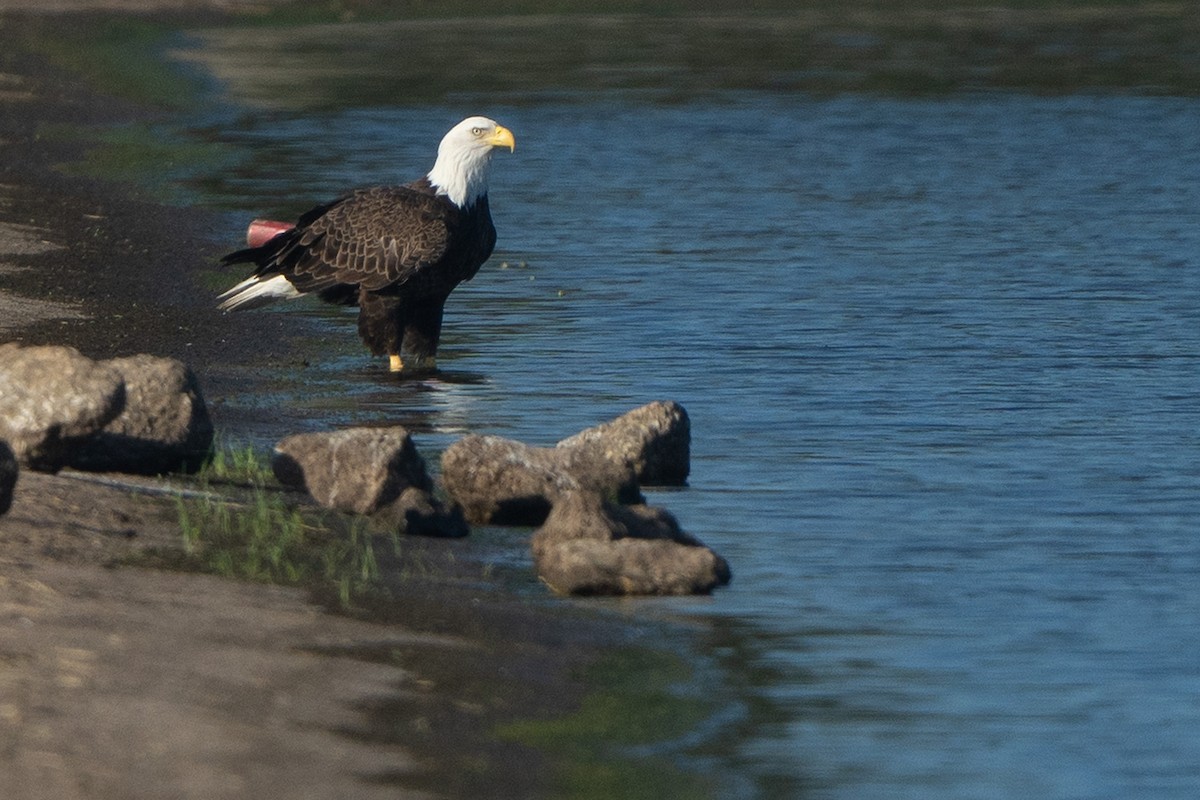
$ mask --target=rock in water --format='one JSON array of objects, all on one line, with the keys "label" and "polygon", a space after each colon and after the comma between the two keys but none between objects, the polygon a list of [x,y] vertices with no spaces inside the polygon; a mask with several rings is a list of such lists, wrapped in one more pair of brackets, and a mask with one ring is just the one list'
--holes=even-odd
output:
[{"label": "rock in water", "polygon": [[588,490],[615,497],[623,502],[639,502],[641,498],[635,475],[630,467],[591,448],[540,448],[496,436],[468,435],[451,445],[442,455],[442,481],[447,494],[462,507],[468,521],[478,524],[517,525],[539,525],[545,520],[555,502],[567,492]]},{"label": "rock in water", "polygon": [[664,510],[642,505],[620,506],[593,492],[572,492],[558,499],[544,524],[534,532],[531,544],[538,576],[557,593],[583,595],[677,595],[707,593],[731,580],[728,562],[681,529],[675,518]]},{"label": "rock in water", "polygon": [[297,434],[281,440],[275,447],[272,469],[282,484],[306,490],[317,503],[328,508],[359,514],[381,514],[403,526],[405,532],[424,535],[457,536],[467,534],[467,528],[460,515],[447,512],[432,495],[432,481],[409,433],[402,427],[351,428],[333,432]]},{"label": "rock in water", "polygon": [[463,507],[468,520],[475,524],[541,525],[557,498],[568,491],[593,490],[627,503],[641,502],[639,483],[650,485],[684,485],[690,469],[690,424],[686,411],[677,402],[659,401],[635,409],[611,421],[583,431],[559,442],[554,448],[541,448],[494,436],[468,435],[448,448],[442,458],[442,480],[448,494]]},{"label": "rock in water", "polygon": [[673,401],[657,401],[632,410],[611,421],[585,430],[559,442],[557,448],[589,449],[610,460],[629,465],[642,485],[676,486],[685,484],[690,470],[690,422],[685,408]]},{"label": "rock in water", "polygon": [[0,515],[6,513],[11,506],[15,486],[18,474],[18,466],[15,455],[5,442],[0,441]]},{"label": "rock in water", "polygon": [[82,442],[70,457],[70,465],[78,469],[112,471],[142,474],[157,474],[176,471],[192,472],[200,467],[209,454],[213,438],[213,428],[195,376],[184,363],[175,359],[143,354],[100,362],[122,374],[125,386],[125,404],[121,413],[98,433]]},{"label": "rock in water", "polygon": [[68,463],[73,449],[118,416],[124,407],[126,396],[124,378],[118,370],[85,357],[73,348],[58,346],[23,347],[9,343],[0,347],[0,438],[7,441],[19,463],[39,471],[55,472]]}]

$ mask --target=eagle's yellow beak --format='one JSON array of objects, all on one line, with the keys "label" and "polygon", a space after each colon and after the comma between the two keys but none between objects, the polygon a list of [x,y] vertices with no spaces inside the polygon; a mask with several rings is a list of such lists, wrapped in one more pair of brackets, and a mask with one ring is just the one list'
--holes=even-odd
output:
[{"label": "eagle's yellow beak", "polygon": [[511,152],[515,152],[515,140],[511,131],[503,126],[497,125],[494,132],[488,140],[488,143],[495,147],[507,147]]}]

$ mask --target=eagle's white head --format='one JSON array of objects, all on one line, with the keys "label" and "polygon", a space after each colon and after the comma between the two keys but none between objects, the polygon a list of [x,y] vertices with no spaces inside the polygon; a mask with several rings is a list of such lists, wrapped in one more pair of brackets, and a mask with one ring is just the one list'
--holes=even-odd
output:
[{"label": "eagle's white head", "polygon": [[445,135],[439,146],[437,160],[427,177],[439,194],[447,196],[449,200],[459,207],[467,207],[487,193],[489,170],[494,149],[500,146],[515,150],[515,141],[512,132],[493,120],[475,115],[460,122]]}]

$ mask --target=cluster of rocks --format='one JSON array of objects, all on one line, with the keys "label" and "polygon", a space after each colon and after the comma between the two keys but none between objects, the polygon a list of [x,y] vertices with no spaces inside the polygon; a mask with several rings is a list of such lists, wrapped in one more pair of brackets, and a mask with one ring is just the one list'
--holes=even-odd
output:
[{"label": "cluster of rocks", "polygon": [[536,526],[531,543],[538,576],[555,591],[566,594],[677,594],[706,593],[730,580],[730,570],[724,559],[683,531],[671,513],[645,505],[640,489],[642,485],[683,486],[690,469],[690,423],[684,408],[675,402],[656,402],[633,410],[610,422],[583,431],[546,449],[499,437],[470,435],[449,446],[442,458],[442,482],[448,496],[461,506],[469,523]]},{"label": "cluster of rocks", "polygon": [[15,482],[17,465],[37,471],[56,472],[66,466],[84,470],[153,474],[196,470],[209,455],[214,431],[196,380],[189,368],[178,360],[147,355],[96,361],[69,347],[0,345],[0,439],[5,445],[0,451],[0,491]]},{"label": "cluster of rocks", "polygon": [[[371,427],[289,436],[275,446],[272,469],[281,484],[307,492],[320,506],[370,517],[395,531],[432,536],[464,536],[471,524],[535,526],[531,544],[538,576],[555,591],[566,594],[679,594],[708,592],[730,580],[727,562],[685,532],[670,513],[646,505],[640,489],[645,485],[684,485],[689,471],[690,427],[686,411],[676,402],[655,402],[545,448],[493,436],[468,435],[451,445],[442,456],[441,481],[448,504],[438,499],[431,476],[409,433],[401,427]],[[0,344],[0,514],[9,508],[19,466],[49,473],[67,466],[84,470],[153,474],[196,471],[211,454],[213,429],[193,373],[179,360],[145,355],[96,362],[67,346],[26,347]]]},{"label": "cluster of rocks", "polygon": [[537,447],[495,436],[467,435],[452,444],[441,457],[441,483],[450,507],[435,498],[432,478],[406,429],[369,427],[289,436],[276,445],[271,467],[282,484],[306,491],[317,503],[329,508],[374,517],[411,534],[458,536],[468,533],[470,524],[536,527],[531,544],[538,576],[554,591],[565,594],[702,594],[728,582],[730,570],[723,558],[683,531],[671,513],[645,505],[641,485],[683,485],[689,472],[690,429],[687,414],[678,403],[656,402],[634,410],[610,422],[586,430],[551,447]]}]

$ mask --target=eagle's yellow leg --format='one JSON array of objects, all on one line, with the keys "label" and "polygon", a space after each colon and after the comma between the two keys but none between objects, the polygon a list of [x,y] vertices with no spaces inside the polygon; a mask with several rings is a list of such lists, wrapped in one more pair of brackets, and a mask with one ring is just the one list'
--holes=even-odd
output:
[{"label": "eagle's yellow leg", "polygon": [[389,370],[392,372],[402,372],[410,368],[417,371],[434,370],[436,367],[436,357],[432,356],[423,358],[415,357],[406,365],[401,356],[397,354],[389,355]]}]

